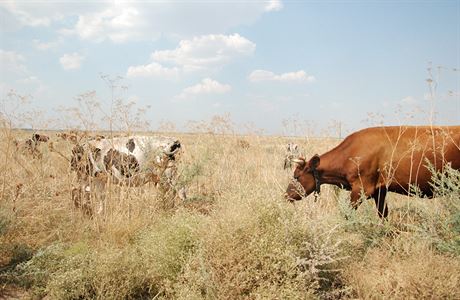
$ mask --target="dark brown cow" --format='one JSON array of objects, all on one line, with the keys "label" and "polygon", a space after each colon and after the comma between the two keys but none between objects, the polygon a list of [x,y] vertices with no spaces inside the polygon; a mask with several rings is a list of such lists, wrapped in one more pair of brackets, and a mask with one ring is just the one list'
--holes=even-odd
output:
[{"label": "dark brown cow", "polygon": [[27,154],[32,156],[34,158],[42,158],[42,154],[39,148],[40,144],[42,143],[46,143],[49,141],[49,137],[45,135],[37,133],[35,133],[30,136],[32,137],[22,141],[15,140],[14,143],[18,151],[22,152],[23,154]]},{"label": "dark brown cow", "polygon": [[440,127],[432,127],[428,126],[420,127],[403,126],[399,127],[394,127],[379,127],[369,128],[353,133],[333,149],[320,156],[315,155],[308,162],[301,158],[294,160],[298,165],[294,173],[294,179],[289,185],[286,192],[286,197],[290,200],[299,200],[315,191],[319,193],[320,185],[325,183],[335,185],[351,191],[351,204],[355,209],[359,206],[362,193],[366,198],[374,198],[380,217],[387,217],[388,209],[385,200],[387,191],[403,194],[408,194],[416,186],[424,196],[433,197],[433,188],[430,183],[432,175],[427,166],[431,164],[436,171],[441,171],[447,162],[452,168],[460,170],[460,126]]},{"label": "dark brown cow", "polygon": [[237,140],[237,146],[242,149],[246,150],[250,148],[250,143],[246,140],[242,139],[238,139],[240,140]]}]

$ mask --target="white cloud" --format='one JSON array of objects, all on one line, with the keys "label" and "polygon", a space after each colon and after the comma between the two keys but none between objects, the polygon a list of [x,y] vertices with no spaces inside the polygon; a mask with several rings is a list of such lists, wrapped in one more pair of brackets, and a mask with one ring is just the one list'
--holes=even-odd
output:
[{"label": "white cloud", "polygon": [[180,41],[179,46],[173,50],[167,50],[155,51],[152,55],[152,59],[158,62],[175,64],[181,66],[186,70],[192,70],[213,67],[219,67],[225,65],[233,59],[239,56],[246,56],[252,54],[255,50],[256,46],[254,43],[238,34],[228,35],[216,35],[212,34],[195,37],[191,39]]},{"label": "white cloud", "polygon": [[265,11],[278,11],[282,9],[283,8],[283,4],[281,0],[271,0],[266,4],[265,9]]},{"label": "white cloud", "polygon": [[135,66],[131,66],[128,68],[127,75],[128,78],[143,77],[154,77],[171,79],[172,78],[177,78],[181,72],[179,68],[176,67],[172,68],[163,67],[163,66],[155,62],[145,65]]},{"label": "white cloud", "polygon": [[39,50],[43,51],[55,48],[59,46],[59,43],[60,45],[62,41],[60,40],[48,42],[44,42],[37,39],[34,39],[33,42],[34,47]]},{"label": "white cloud", "polygon": [[142,35],[142,22],[138,19],[140,14],[138,9],[125,4],[123,5],[115,6],[99,12],[80,15],[74,29],[60,32],[71,34],[77,34],[82,39],[100,42],[107,38],[112,41],[118,43],[141,39]]},{"label": "white cloud", "polygon": [[1,49],[0,50],[0,68],[4,74],[9,73],[13,73],[23,75],[30,73],[25,65],[25,60],[24,56],[13,51],[8,51]]},{"label": "white cloud", "polygon": [[10,90],[15,90],[19,91],[23,94],[32,95],[36,96],[44,92],[48,89],[39,78],[33,75],[26,65],[26,58],[22,55],[13,51],[7,51],[0,48],[0,94]]},{"label": "white cloud", "polygon": [[214,94],[223,94],[228,92],[231,90],[231,86],[227,84],[222,84],[215,80],[209,78],[205,78],[199,83],[195,85],[185,88],[179,96],[175,97],[179,99],[184,99],[195,96],[199,95]]},{"label": "white cloud", "polygon": [[255,70],[248,77],[251,82],[275,81],[282,82],[311,82],[315,81],[315,77],[311,75],[308,75],[305,71],[301,70],[294,72],[285,73],[278,75],[270,71],[262,70]]},{"label": "white cloud", "polygon": [[63,69],[68,70],[79,69],[81,66],[82,61],[84,60],[84,56],[83,56],[78,53],[74,52],[75,53],[65,54],[59,59],[60,63],[63,68]]},{"label": "white cloud", "polygon": [[[251,55],[255,50],[256,46],[254,43],[238,34],[226,35],[218,35],[211,34],[196,37],[180,41],[178,47],[172,50],[162,50],[153,52],[151,56],[151,61],[145,65],[133,66],[128,67],[127,77],[152,77],[175,78],[185,73],[220,68],[239,57]],[[173,65],[171,68],[164,65]]]},{"label": "white cloud", "polygon": [[218,32],[227,32],[231,29],[243,25],[251,25],[265,13],[281,9],[282,3],[278,0],[271,1],[231,2],[215,2],[207,1],[199,4],[180,1],[97,1],[80,3],[73,1],[52,2],[34,1],[21,2],[17,1],[0,2],[0,17],[7,21],[8,29],[2,26],[1,30],[17,30],[23,26],[33,27],[40,26],[47,26],[64,35],[76,35],[82,39],[98,42],[105,40],[110,40],[114,42],[126,42],[134,40],[149,40],[156,39],[162,36],[181,38]]},{"label": "white cloud", "polygon": [[44,26],[49,26],[53,19],[48,12],[48,15],[43,15],[32,9],[28,9],[26,3],[15,2],[13,1],[9,1],[0,3],[0,8],[2,8],[7,12],[14,18],[17,23],[16,26],[27,26],[31,27]]}]

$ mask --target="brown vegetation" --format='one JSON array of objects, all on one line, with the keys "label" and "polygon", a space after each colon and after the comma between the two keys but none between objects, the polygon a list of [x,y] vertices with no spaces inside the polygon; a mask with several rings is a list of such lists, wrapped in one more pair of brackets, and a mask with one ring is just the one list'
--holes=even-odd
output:
[{"label": "brown vegetation", "polygon": [[[5,166],[0,172],[0,294],[8,295],[14,286],[38,297],[46,296],[52,299],[241,299],[374,298],[459,298],[460,237],[460,179],[457,173],[439,175],[440,181],[450,185],[450,192],[431,200],[389,194],[388,199],[392,212],[387,222],[381,223],[371,202],[367,201],[356,212],[350,207],[347,192],[324,186],[317,203],[310,199],[293,205],[283,200],[283,193],[293,171],[282,169],[287,139],[276,137],[258,137],[252,140],[249,148],[238,147],[239,137],[231,135],[201,134],[197,135],[177,134],[185,149],[178,163],[178,184],[187,189],[187,200],[169,197],[153,186],[133,187],[108,186],[107,213],[104,217],[88,218],[73,206],[71,194],[77,176],[70,171],[69,156],[74,145],[51,134],[55,152],[44,149],[42,160],[32,160],[5,150],[0,153],[0,162]],[[310,140],[294,139],[308,155],[324,151],[339,142],[333,139]],[[3,150],[12,147],[4,132],[0,144]]]}]

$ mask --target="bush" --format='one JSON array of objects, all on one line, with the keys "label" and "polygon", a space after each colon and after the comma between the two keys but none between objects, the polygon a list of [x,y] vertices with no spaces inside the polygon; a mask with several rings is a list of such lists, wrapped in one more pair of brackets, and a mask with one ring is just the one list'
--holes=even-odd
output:
[{"label": "bush", "polygon": [[433,168],[431,167],[433,174],[432,178],[435,195],[439,197],[441,205],[444,208],[440,215],[432,219],[432,222],[424,226],[425,232],[430,235],[437,250],[455,255],[460,257],[460,171],[452,168],[448,165],[441,172],[434,172]]},{"label": "bush", "polygon": [[129,246],[122,249],[113,248],[109,245],[90,246],[80,243],[70,245],[58,244],[47,247],[37,252],[31,260],[20,265],[18,269],[22,281],[33,287],[36,294],[42,295],[46,294],[55,299],[150,299],[155,296],[166,295],[170,292],[168,288],[177,278],[185,263],[193,252],[197,244],[194,234],[194,227],[199,225],[199,219],[185,213],[179,213],[172,217],[163,217],[151,227],[140,234],[138,238]]},{"label": "bush", "polygon": [[281,299],[302,299],[320,296],[325,297],[335,294],[343,295],[346,291],[340,284],[338,268],[341,262],[340,243],[334,239],[334,232],[320,227],[313,227],[302,216],[282,203],[265,202],[264,199],[252,199],[250,204],[242,200],[238,201],[234,199],[229,205],[222,208],[221,213],[214,215],[209,221],[209,226],[205,227],[206,233],[202,233],[202,248],[188,261],[180,280],[175,287],[177,297],[185,299],[187,295],[195,295],[191,298],[202,299],[263,299],[277,297]]},{"label": "bush", "polygon": [[363,299],[376,298],[407,299],[458,299],[460,295],[460,288],[458,284],[460,280],[460,260],[443,256],[433,252],[425,241],[411,239],[406,236],[402,236],[399,241],[395,241],[388,247],[384,245],[369,250],[363,260],[354,260],[346,270],[344,276],[353,288],[355,297]]}]

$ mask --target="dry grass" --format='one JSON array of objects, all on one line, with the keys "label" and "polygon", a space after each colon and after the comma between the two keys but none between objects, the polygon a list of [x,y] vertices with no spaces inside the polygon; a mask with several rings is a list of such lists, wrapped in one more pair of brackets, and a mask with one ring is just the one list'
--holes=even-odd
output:
[{"label": "dry grass", "polygon": [[[0,193],[0,295],[11,291],[11,286],[16,285],[36,296],[51,299],[200,299],[299,299],[322,298],[459,298],[460,265],[458,240],[460,217],[459,210],[445,205],[446,201],[459,201],[453,196],[430,200],[389,195],[390,221],[383,224],[377,217],[373,201],[367,201],[355,212],[348,206],[348,193],[325,186],[317,203],[310,199],[292,205],[283,201],[282,196],[292,173],[283,169],[284,148],[288,141],[297,142],[306,156],[324,152],[337,143],[334,139],[305,140],[276,137],[247,136],[242,148],[239,135],[197,134],[176,134],[184,146],[179,165],[179,184],[188,188],[188,200],[174,199],[174,209],[164,208],[164,199],[154,186],[131,188],[109,187],[107,218],[88,218],[73,207],[70,192],[77,179],[64,158],[42,146],[42,160],[33,160],[19,153],[4,150],[0,154]],[[59,140],[51,133],[54,146],[59,152],[70,156],[71,143]],[[12,146],[6,130],[0,138],[2,150]],[[28,134],[15,132],[14,136]]]},{"label": "dry grass", "polygon": [[424,299],[458,299],[460,295],[460,271],[460,262],[458,258],[441,255],[435,252],[426,241],[415,241],[405,234],[392,241],[390,245],[383,246],[371,249],[367,252],[363,260],[351,262],[344,275],[349,283],[353,286],[357,296],[361,298]]}]

